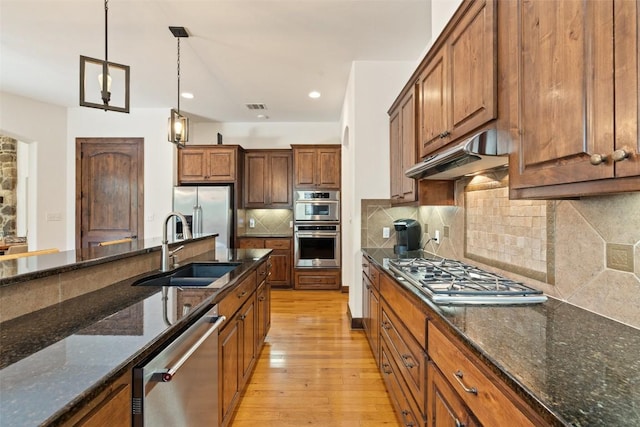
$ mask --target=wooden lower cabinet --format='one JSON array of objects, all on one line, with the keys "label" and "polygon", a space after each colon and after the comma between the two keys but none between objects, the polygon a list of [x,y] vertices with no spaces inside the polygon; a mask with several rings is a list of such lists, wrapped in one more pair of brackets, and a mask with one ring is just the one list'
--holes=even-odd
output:
[{"label": "wooden lower cabinet", "polygon": [[339,290],[341,287],[341,270],[337,269],[299,268],[294,270],[294,288],[300,290]]},{"label": "wooden lower cabinet", "polygon": [[242,249],[260,249],[264,248],[273,250],[269,258],[270,264],[270,274],[268,280],[272,287],[283,288],[292,288],[292,282],[292,239],[287,237],[285,238],[269,238],[247,237],[240,237],[238,240],[238,247]]},{"label": "wooden lower cabinet", "polygon": [[384,382],[398,416],[401,421],[403,426],[416,426],[423,427],[426,425],[426,421],[413,399],[407,391],[406,385],[399,372],[399,368],[390,354],[386,341],[383,339],[380,346],[381,370]]},{"label": "wooden lower cabinet", "polygon": [[130,373],[124,375],[101,393],[79,413],[63,424],[69,426],[96,427],[108,426],[121,427],[130,427],[132,423],[132,413],[131,402],[132,396],[131,377]]},{"label": "wooden lower cabinet", "polygon": [[[376,267],[372,265],[363,271],[363,327],[377,365],[380,366],[380,296],[378,280],[379,273]],[[365,273],[369,270],[369,274]]]},{"label": "wooden lower cabinet", "polygon": [[[440,390],[445,390],[444,384],[448,384],[451,390],[468,409],[479,424],[487,426],[544,426],[548,424],[535,413],[531,409],[524,401],[511,390],[475,356],[464,349],[462,343],[430,322],[428,326],[428,343],[429,355],[434,366],[430,373],[428,393],[432,392],[433,382],[440,385]],[[429,396],[430,407],[428,411],[433,426],[450,425],[446,423],[440,424],[435,422],[436,411],[444,412],[442,400]],[[437,379],[440,371],[442,376],[441,381]],[[452,405],[452,397],[447,401]]]},{"label": "wooden lower cabinet", "polygon": [[220,313],[225,315],[228,319],[219,333],[219,361],[218,372],[219,382],[218,386],[219,398],[219,427],[225,427],[231,425],[234,410],[238,403],[243,390],[251,375],[270,325],[270,288],[266,279],[268,272],[268,262],[257,267],[257,271],[239,284],[237,288],[220,302]]},{"label": "wooden lower cabinet", "polygon": [[479,425],[458,394],[454,391],[435,365],[431,361],[428,365],[428,411],[427,418],[429,427],[475,427]]}]

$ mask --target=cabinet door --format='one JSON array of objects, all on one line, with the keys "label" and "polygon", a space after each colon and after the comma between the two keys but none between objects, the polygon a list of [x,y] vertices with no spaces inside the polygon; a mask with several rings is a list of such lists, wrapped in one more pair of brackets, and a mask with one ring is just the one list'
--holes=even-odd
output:
[{"label": "cabinet door", "polygon": [[257,352],[256,344],[257,340],[257,332],[256,299],[254,294],[245,304],[241,309],[238,316],[238,324],[240,332],[240,338],[241,348],[238,355],[239,359],[240,377],[240,390],[244,387],[252,371],[253,366],[256,360]]},{"label": "cabinet door", "polygon": [[237,161],[235,148],[214,147],[209,148],[207,154],[209,167],[207,181],[216,182],[234,182],[236,179],[236,161]]},{"label": "cabinet door", "polygon": [[291,256],[290,251],[284,250],[274,250],[270,256],[271,268],[271,274],[268,281],[273,285],[281,285],[290,286],[291,282]]},{"label": "cabinet door", "polygon": [[330,189],[339,189],[341,181],[341,172],[340,174],[341,167],[340,148],[317,148],[317,175],[316,184],[319,188]]},{"label": "cabinet door", "polygon": [[270,291],[271,287],[267,281],[264,281],[257,291],[257,332],[256,337],[258,345],[258,350],[265,340],[270,326],[270,306],[271,302]]},{"label": "cabinet door", "polygon": [[420,153],[421,157],[427,156],[447,144],[450,140],[446,132],[449,127],[449,84],[447,72],[446,50],[443,46],[433,57],[423,72],[419,75],[420,101]]},{"label": "cabinet door", "polygon": [[281,153],[271,153],[269,157],[269,174],[267,178],[269,183],[270,194],[269,201],[269,206],[275,208],[290,208],[294,205],[292,200],[293,192],[292,186],[293,174],[292,165],[293,161],[291,152],[283,152]]},{"label": "cabinet door", "polygon": [[519,89],[517,102],[519,109],[519,136],[512,159],[518,168],[511,168],[510,184],[513,189],[593,180],[614,177],[613,162],[605,162],[597,166],[590,164],[590,155],[611,153],[613,146],[614,123],[613,36],[613,9],[611,0],[550,2],[542,0],[518,2],[516,25],[521,44],[518,48]]},{"label": "cabinet door", "polygon": [[315,187],[316,151],[314,148],[296,148],[294,151],[294,163],[295,167],[294,174],[294,185],[297,187]]},{"label": "cabinet door", "polygon": [[415,97],[413,92],[410,92],[403,101],[401,107],[401,131],[400,129],[401,141],[400,186],[401,198],[406,201],[416,201],[416,181],[405,176],[404,171],[416,163],[415,114]]},{"label": "cabinet door", "polygon": [[450,37],[449,45],[450,87],[450,103],[449,112],[451,116],[447,130],[451,132],[451,139],[456,139],[470,132],[497,117],[497,48],[495,4],[494,0],[478,0],[473,4],[456,25]]},{"label": "cabinet door", "polygon": [[429,386],[427,394],[428,398],[428,414],[427,418],[430,422],[429,427],[458,427],[463,426],[468,427],[479,426],[472,416],[470,412],[465,406],[463,402],[453,389],[449,385],[446,380],[435,366],[430,362],[428,367],[429,379]]},{"label": "cabinet door", "polygon": [[101,427],[106,425],[116,427],[130,427],[132,422],[131,415],[131,388],[129,384],[121,384],[87,415],[75,425],[85,427]]},{"label": "cabinet door", "polygon": [[208,167],[206,154],[206,150],[201,148],[196,148],[186,147],[178,150],[178,180],[180,183],[189,182],[203,182],[208,174]]},{"label": "cabinet door", "polygon": [[232,409],[239,394],[240,386],[239,350],[241,349],[239,323],[234,318],[221,331],[219,337],[219,392],[220,414],[221,426],[226,425],[232,413]]},{"label": "cabinet door", "polygon": [[640,129],[639,125],[640,117],[640,96],[638,96],[640,83],[640,62],[638,57],[640,50],[640,3],[636,1],[628,1],[620,0],[614,2],[614,8],[615,30],[614,34],[615,46],[615,62],[614,66],[615,74],[615,150],[622,150],[635,153],[629,159],[615,163],[615,177],[625,177],[640,176]]},{"label": "cabinet door", "polygon": [[380,305],[379,292],[372,286],[369,293],[369,300],[368,307],[369,305],[370,328],[370,342],[376,363],[379,367],[380,361],[379,353],[380,331]]},{"label": "cabinet door", "polygon": [[389,126],[390,126],[390,191],[391,201],[402,201],[402,179],[401,175],[402,165],[402,143],[400,131],[401,127],[401,119],[400,108],[398,108],[391,113]]},{"label": "cabinet door", "polygon": [[270,204],[269,191],[268,154],[252,152],[245,155],[245,180],[244,205],[246,208],[259,207],[263,207]]}]

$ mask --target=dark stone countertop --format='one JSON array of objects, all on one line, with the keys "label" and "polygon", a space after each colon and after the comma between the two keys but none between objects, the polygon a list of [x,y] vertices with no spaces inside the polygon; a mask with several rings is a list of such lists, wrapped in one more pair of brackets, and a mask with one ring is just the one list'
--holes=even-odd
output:
[{"label": "dark stone countertop", "polygon": [[[398,282],[423,301],[440,321],[469,348],[535,409],[552,424],[575,426],[623,426],[640,425],[640,330],[553,298],[542,304],[515,306],[439,306],[432,303],[414,286],[405,282]],[[386,259],[399,258],[389,249],[362,249],[364,253],[385,271]],[[417,254],[409,254],[405,257],[413,257]]]},{"label": "dark stone countertop", "polygon": [[[240,266],[216,281],[214,286],[197,289],[204,294],[202,302],[185,315],[176,307],[176,288],[170,288],[168,300],[162,299],[162,287],[131,286],[137,279],[159,275],[156,271],[119,282],[105,288],[0,324],[0,424],[9,426],[59,425],[108,386],[110,382],[125,374],[209,309],[212,304],[222,299],[259,263],[265,259],[272,250],[266,249],[215,251],[216,262],[239,262]],[[183,261],[183,265],[192,262],[212,260],[215,256],[212,251]],[[168,313],[170,324],[165,323],[165,313]]]},{"label": "dark stone countertop", "polygon": [[[84,268],[155,251],[160,251],[162,240],[161,237],[144,239],[135,239],[128,243],[103,246],[98,246],[76,250],[63,251],[39,256],[0,261],[0,287],[17,283]],[[219,233],[195,235],[190,241],[195,241],[217,237]],[[180,244],[182,240],[173,241],[169,238],[170,247]]]}]

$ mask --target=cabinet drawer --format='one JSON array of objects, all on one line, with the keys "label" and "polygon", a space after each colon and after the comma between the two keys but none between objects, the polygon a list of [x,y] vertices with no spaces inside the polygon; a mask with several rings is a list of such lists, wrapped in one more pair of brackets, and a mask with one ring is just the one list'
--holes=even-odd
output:
[{"label": "cabinet drawer", "polygon": [[477,367],[482,363],[472,355],[466,355],[444,334],[436,327],[430,323],[428,327],[428,345],[430,357],[476,417],[483,425],[492,426],[514,425],[521,426],[536,426],[514,403],[515,395],[509,396],[499,389],[500,379],[491,375],[485,374]]},{"label": "cabinet drawer", "polygon": [[226,316],[229,320],[245,301],[247,301],[256,289],[257,288],[256,277],[256,272],[254,271],[245,279],[228,295],[219,303],[219,314]]},{"label": "cabinet drawer", "polygon": [[368,258],[367,259],[364,255],[362,258],[362,264],[363,274],[367,276],[368,277],[370,277],[371,263]]},{"label": "cabinet drawer", "polygon": [[418,302],[412,300],[405,292],[395,281],[385,274],[380,274],[380,293],[383,299],[387,302],[389,307],[397,314],[401,315],[406,327],[411,333],[419,344],[426,350],[426,315],[418,306]]},{"label": "cabinet drawer", "polygon": [[402,421],[402,426],[416,426],[425,427],[425,417],[420,412],[412,398],[405,393],[405,389],[404,382],[399,373],[398,368],[392,358],[384,340],[381,340],[381,370],[384,381],[395,409]]},{"label": "cabinet drawer", "polygon": [[301,269],[296,269],[294,273],[294,283],[295,289],[340,289],[340,270]]},{"label": "cabinet drawer", "polygon": [[261,249],[265,247],[264,245],[264,241],[263,239],[253,238],[240,238],[238,244],[240,249]]},{"label": "cabinet drawer", "polygon": [[274,249],[287,250],[291,248],[291,240],[287,239],[266,239],[264,242],[264,247],[270,249]]},{"label": "cabinet drawer", "polygon": [[389,311],[385,303],[382,303],[382,309],[381,328],[380,330],[383,337],[387,342],[390,354],[394,359],[414,398],[417,402],[422,412],[425,413],[426,405],[425,399],[426,381],[426,367],[427,359],[426,354],[419,344],[415,340],[394,313]]},{"label": "cabinet drawer", "polygon": [[263,282],[267,278],[268,272],[268,268],[269,260],[268,262],[264,262],[258,266],[256,270],[257,274],[257,280],[258,284]]},{"label": "cabinet drawer", "polygon": [[380,289],[379,281],[380,279],[380,273],[376,266],[372,263],[369,268],[369,275],[370,281],[373,287],[378,290]]}]

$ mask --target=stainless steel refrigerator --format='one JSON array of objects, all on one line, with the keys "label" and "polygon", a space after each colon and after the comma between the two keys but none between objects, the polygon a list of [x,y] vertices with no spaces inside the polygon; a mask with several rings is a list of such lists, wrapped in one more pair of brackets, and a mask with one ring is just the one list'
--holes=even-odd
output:
[{"label": "stainless steel refrigerator", "polygon": [[[229,249],[232,236],[233,213],[231,199],[231,188],[227,186],[181,186],[174,187],[173,198],[173,210],[182,213],[186,218],[192,231],[196,230],[193,236],[198,237],[199,234],[219,233],[216,241],[216,249]],[[173,222],[174,238],[181,238],[182,230],[182,225],[176,217]]]}]

